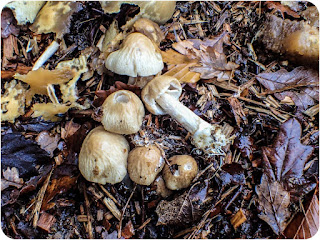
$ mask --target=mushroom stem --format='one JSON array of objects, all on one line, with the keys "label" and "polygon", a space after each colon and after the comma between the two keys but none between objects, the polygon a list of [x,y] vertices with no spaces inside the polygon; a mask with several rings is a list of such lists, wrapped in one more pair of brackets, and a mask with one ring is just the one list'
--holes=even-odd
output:
[{"label": "mushroom stem", "polygon": [[219,125],[211,124],[205,121],[198,116],[192,111],[172,96],[164,92],[160,97],[156,99],[156,101],[164,111],[181,124],[186,130],[192,134],[193,142],[197,148],[204,149],[213,154],[223,154],[223,151],[221,150],[221,146],[225,146],[228,141],[227,137],[222,133]]},{"label": "mushroom stem", "polygon": [[54,53],[59,49],[60,45],[57,41],[54,40],[47,48],[42,54],[39,58],[35,63],[32,69],[33,71],[39,69]]}]

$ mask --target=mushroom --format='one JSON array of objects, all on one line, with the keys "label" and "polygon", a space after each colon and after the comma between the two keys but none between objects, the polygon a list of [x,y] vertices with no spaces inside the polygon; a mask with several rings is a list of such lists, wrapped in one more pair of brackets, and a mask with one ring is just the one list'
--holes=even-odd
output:
[{"label": "mushroom", "polygon": [[182,92],[182,88],[179,81],[175,78],[171,76],[157,76],[152,80],[143,88],[141,96],[146,108],[152,113],[156,115],[161,115],[168,114],[176,120],[192,134],[193,142],[196,147],[203,150],[209,154],[223,154],[221,147],[225,146],[229,141],[226,135],[222,133],[222,128],[216,124],[210,124],[202,119],[181,103],[180,103],[178,99]]},{"label": "mushroom", "polygon": [[31,30],[38,34],[55,32],[57,38],[61,39],[66,32],[68,34],[71,21],[72,14],[79,11],[81,8],[81,4],[77,2],[69,1],[48,1],[41,9],[38,14],[34,22],[30,27]]},{"label": "mushroom", "polygon": [[198,172],[198,168],[197,163],[194,158],[188,155],[176,155],[168,159],[168,160],[171,166],[167,165],[166,164],[162,172],[163,178],[165,182],[168,189],[173,190],[178,190],[180,189],[189,187],[193,179],[194,179]]},{"label": "mushroom", "polygon": [[45,3],[44,1],[13,1],[5,5],[5,7],[10,8],[12,11],[19,25],[23,25],[28,23],[33,23],[33,22],[37,15],[39,11]]},{"label": "mushroom", "polygon": [[92,130],[86,137],[82,145],[79,156],[79,170],[86,180],[102,184],[110,183],[113,184],[120,182],[123,180],[127,173],[127,159],[130,148],[129,149],[129,144],[125,138],[121,135],[116,134],[105,131],[103,127],[99,126]]},{"label": "mushroom", "polygon": [[107,97],[102,105],[103,116],[101,122],[105,130],[115,133],[122,134],[132,134],[138,132],[142,124],[145,114],[145,112],[143,104],[137,95],[130,91],[126,90],[120,90],[113,93]]},{"label": "mushroom", "polygon": [[113,72],[121,75],[125,75],[133,77],[142,76],[147,76],[154,75],[160,72],[164,66],[163,64],[162,57],[160,51],[157,47],[149,38],[144,35],[140,33],[131,33],[124,41],[120,49],[116,51],[111,53],[107,58],[105,64],[106,68]]},{"label": "mushroom", "polygon": [[145,18],[147,18],[151,20],[160,24],[163,24],[169,20],[172,16],[174,12],[176,4],[176,1],[158,1],[152,0],[150,1],[100,1],[101,6],[103,9],[105,13],[109,13],[110,14],[119,12],[122,4],[131,4],[138,5],[140,8],[139,16],[140,15]]},{"label": "mushroom", "polygon": [[162,169],[164,165],[164,160],[161,153],[160,149],[153,145],[148,146],[143,146],[134,148],[129,154],[128,159],[128,173],[131,180],[136,183],[142,185],[150,185],[155,179],[158,174]]},{"label": "mushroom", "polygon": [[146,18],[141,18],[136,21],[133,26],[136,32],[139,32],[145,35],[155,43],[159,46],[161,41],[164,39],[164,35],[159,26],[159,25],[152,21]]}]

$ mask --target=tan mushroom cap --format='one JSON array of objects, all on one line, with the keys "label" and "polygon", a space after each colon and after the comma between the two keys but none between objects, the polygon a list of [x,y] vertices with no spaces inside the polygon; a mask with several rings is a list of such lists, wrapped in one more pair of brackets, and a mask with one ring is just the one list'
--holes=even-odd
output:
[{"label": "tan mushroom cap", "polygon": [[137,95],[130,91],[126,90],[120,90],[109,95],[105,100],[102,106],[103,115],[101,122],[105,130],[115,133],[122,134],[132,134],[138,132],[142,124],[145,114],[144,106],[142,102]]},{"label": "tan mushroom cap", "polygon": [[136,21],[133,26],[136,32],[139,32],[145,35],[146,36],[159,46],[161,41],[164,39],[164,34],[161,30],[158,24],[146,18],[141,18]]},{"label": "tan mushroom cap", "polygon": [[61,38],[64,34],[69,32],[70,22],[71,24],[71,18],[73,13],[79,11],[81,8],[81,4],[77,2],[65,1],[48,1],[42,8],[39,12],[34,22],[30,27],[30,29],[38,34],[46,33],[50,33],[52,32],[56,33],[57,38]]},{"label": "tan mushroom cap", "polygon": [[135,147],[129,154],[128,159],[128,173],[131,180],[136,183],[142,185],[150,185],[155,179],[158,174],[162,169],[164,165],[164,160],[162,156],[161,151],[155,146],[152,145],[150,146]]},{"label": "tan mushroom cap", "polygon": [[86,180],[102,184],[110,183],[113,184],[121,182],[127,173],[127,159],[130,148],[128,143],[126,139],[121,135],[116,134],[105,131],[103,127],[99,126],[91,131],[87,136],[83,142],[79,156],[79,170]]},{"label": "tan mushroom cap", "polygon": [[194,179],[198,172],[198,168],[197,163],[194,158],[188,155],[177,155],[172,157],[168,160],[171,165],[173,172],[171,172],[169,166],[167,165],[166,164],[162,172],[163,178],[166,183],[167,188],[171,190],[177,190],[189,187],[193,179]]},{"label": "tan mushroom cap", "polygon": [[120,49],[116,51],[109,54],[106,60],[105,65],[107,69],[120,75],[125,75],[133,77],[142,76],[142,77],[147,76],[155,75],[161,71],[164,65],[162,59],[161,53],[157,47],[149,38],[144,35],[140,33],[132,33],[128,35],[122,44]]},{"label": "tan mushroom cap", "polygon": [[154,78],[143,88],[141,95],[142,100],[144,103],[147,109],[152,113],[156,115],[162,115],[166,114],[161,107],[156,103],[156,99],[160,97],[164,93],[168,94],[177,99],[179,99],[180,96],[182,92],[182,88],[180,83],[176,78],[169,76],[162,75]]},{"label": "tan mushroom cap", "polygon": [[163,24],[169,20],[172,16],[174,12],[176,4],[176,1],[158,1],[152,0],[150,1],[100,1],[101,6],[103,9],[105,13],[109,13],[110,14],[119,12],[121,8],[121,5],[125,3],[127,4],[131,4],[138,5],[140,8],[140,13],[142,17],[147,18],[151,20],[160,24]]}]

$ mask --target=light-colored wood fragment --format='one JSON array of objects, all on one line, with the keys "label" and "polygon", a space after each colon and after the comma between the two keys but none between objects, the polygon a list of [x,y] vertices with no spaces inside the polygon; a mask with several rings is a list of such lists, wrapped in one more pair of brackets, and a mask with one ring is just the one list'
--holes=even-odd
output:
[{"label": "light-colored wood fragment", "polygon": [[243,210],[241,208],[231,219],[230,221],[234,228],[234,229],[238,228],[241,224],[245,222],[247,219],[245,215]]}]

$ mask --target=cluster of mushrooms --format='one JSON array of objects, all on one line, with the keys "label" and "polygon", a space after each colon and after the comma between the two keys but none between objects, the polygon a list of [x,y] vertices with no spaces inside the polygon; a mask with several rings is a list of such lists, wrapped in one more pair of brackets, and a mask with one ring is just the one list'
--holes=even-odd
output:
[{"label": "cluster of mushrooms", "polygon": [[[105,65],[107,69],[117,74],[130,76],[137,85],[142,88],[141,99],[131,91],[123,90],[116,91],[106,98],[101,108],[103,113],[101,121],[102,125],[92,130],[84,140],[79,156],[79,170],[88,181],[104,184],[109,183],[113,184],[121,182],[127,174],[133,182],[142,185],[150,185],[155,181],[161,181],[157,177],[161,171],[167,189],[176,190],[187,188],[198,173],[198,166],[194,158],[188,155],[176,155],[167,160],[169,164],[165,164],[163,150],[154,145],[138,146],[130,151],[129,143],[123,135],[134,134],[140,130],[145,114],[145,108],[154,115],[169,115],[183,126],[192,135],[192,142],[196,148],[212,154],[221,154],[221,148],[230,141],[223,133],[220,126],[206,122],[179,101],[182,90],[180,82],[175,77],[160,75],[164,66],[159,46],[164,36],[158,24],[146,18],[140,18],[133,24],[131,33],[126,36],[119,49],[106,56]],[[143,78],[148,80],[137,84],[137,82]]]}]

